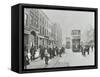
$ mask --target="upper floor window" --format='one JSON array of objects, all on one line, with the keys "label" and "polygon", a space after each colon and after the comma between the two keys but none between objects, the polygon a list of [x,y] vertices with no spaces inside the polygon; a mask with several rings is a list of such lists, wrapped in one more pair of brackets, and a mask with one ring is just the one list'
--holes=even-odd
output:
[{"label": "upper floor window", "polygon": [[33,25],[33,16],[34,15],[30,14],[30,25]]},{"label": "upper floor window", "polygon": [[24,14],[24,23],[26,27],[28,24],[28,15],[26,14]]}]

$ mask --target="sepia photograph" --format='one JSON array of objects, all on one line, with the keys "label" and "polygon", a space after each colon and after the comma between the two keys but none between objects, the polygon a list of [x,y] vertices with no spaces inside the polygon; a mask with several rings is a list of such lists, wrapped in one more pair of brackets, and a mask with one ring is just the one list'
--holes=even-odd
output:
[{"label": "sepia photograph", "polygon": [[68,67],[82,66],[86,66],[95,65],[95,12],[89,11],[82,11],[68,10],[50,9],[29,8],[24,8],[24,69],[32,69],[49,68]]}]

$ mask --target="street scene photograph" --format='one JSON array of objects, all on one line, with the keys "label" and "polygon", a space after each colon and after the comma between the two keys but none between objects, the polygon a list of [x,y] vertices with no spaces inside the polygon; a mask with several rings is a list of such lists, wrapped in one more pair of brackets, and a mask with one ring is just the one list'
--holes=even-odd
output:
[{"label": "street scene photograph", "polygon": [[94,12],[80,11],[63,10],[47,9],[28,8],[24,8],[24,69],[33,69],[48,68],[67,67],[84,66],[95,65],[95,26],[94,21],[95,17]]}]

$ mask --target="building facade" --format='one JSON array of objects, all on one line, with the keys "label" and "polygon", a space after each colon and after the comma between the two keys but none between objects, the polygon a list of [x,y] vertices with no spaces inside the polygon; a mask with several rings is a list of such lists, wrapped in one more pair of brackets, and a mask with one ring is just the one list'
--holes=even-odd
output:
[{"label": "building facade", "polygon": [[39,39],[38,38],[39,42],[39,45],[42,45],[47,46],[48,45],[49,35],[48,31],[49,33],[48,29],[49,31],[48,27],[49,29],[49,24],[50,20],[49,19],[42,10],[39,10],[39,25],[38,23],[39,27],[39,35],[38,33]]},{"label": "building facade", "polygon": [[91,28],[88,32],[87,30],[87,39],[88,45],[93,46],[94,46],[94,38],[95,40],[94,36],[95,37],[94,33],[94,29]]},{"label": "building facade", "polygon": [[62,47],[62,30],[59,24],[57,24],[56,29],[56,43],[57,41],[56,45],[60,48]]},{"label": "building facade", "polygon": [[38,47],[38,36],[37,35],[39,30],[38,23],[38,10],[36,9],[25,9],[24,12],[24,46],[28,47],[28,51],[30,49],[32,45]]},{"label": "building facade", "polygon": [[52,23],[49,18],[43,11],[44,10],[38,9],[31,9],[27,8],[29,9],[26,8],[24,11],[24,47],[25,45],[28,49],[29,51],[32,46],[36,46],[37,49],[40,45],[45,46],[51,45],[55,45],[60,47],[62,40],[62,34],[60,26],[55,23]]}]

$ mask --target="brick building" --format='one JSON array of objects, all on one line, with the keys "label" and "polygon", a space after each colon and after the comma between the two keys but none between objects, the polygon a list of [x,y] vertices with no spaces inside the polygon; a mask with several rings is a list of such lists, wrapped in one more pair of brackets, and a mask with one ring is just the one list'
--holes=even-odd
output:
[{"label": "brick building", "polygon": [[62,34],[61,29],[59,25],[55,23],[52,23],[49,18],[43,11],[42,9],[31,9],[27,8],[29,9],[26,8],[24,11],[24,46],[27,46],[29,50],[30,50],[30,49],[33,44],[34,47],[35,45],[37,49],[39,46],[40,45],[47,46],[51,44],[54,44],[60,46],[62,38]]}]

